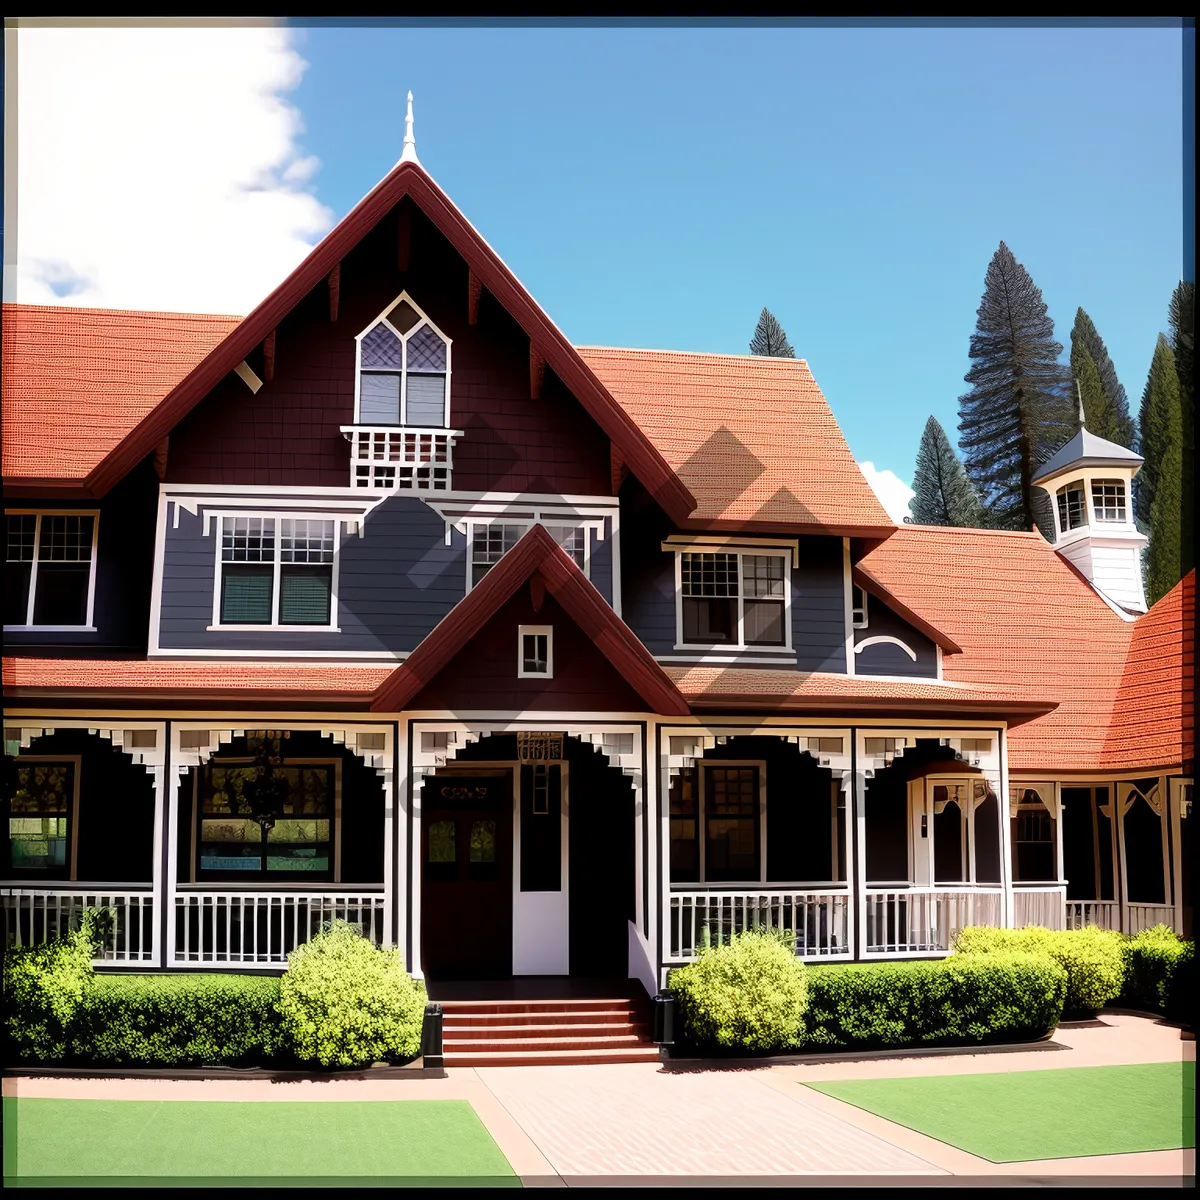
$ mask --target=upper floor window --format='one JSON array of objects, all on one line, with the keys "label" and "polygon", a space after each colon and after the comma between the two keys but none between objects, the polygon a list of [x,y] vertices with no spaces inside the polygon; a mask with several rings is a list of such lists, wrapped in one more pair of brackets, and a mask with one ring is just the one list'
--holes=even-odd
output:
[{"label": "upper floor window", "polygon": [[446,428],[449,424],[450,343],[404,293],[395,304],[358,337],[358,375],[355,422],[365,425],[394,425],[423,428]]},{"label": "upper floor window", "polygon": [[[515,545],[531,526],[531,522],[472,522],[469,559],[470,587],[476,586],[488,571]],[[544,527],[586,575],[587,572],[587,530],[584,526],[548,524]]]},{"label": "upper floor window", "polygon": [[717,645],[741,648],[752,646],[786,646],[789,642],[787,626],[787,553],[746,552],[680,552],[680,590],[679,637],[683,645]]},{"label": "upper floor window", "polygon": [[1092,493],[1094,517],[1097,522],[1123,522],[1127,521],[1126,510],[1126,495],[1124,481],[1109,479],[1092,480]]},{"label": "upper floor window", "polygon": [[868,603],[866,590],[856,585],[852,585],[852,627],[856,629],[863,629],[868,628]]},{"label": "upper floor window", "polygon": [[1087,509],[1083,480],[1077,480],[1060,487],[1056,493],[1060,531],[1064,532],[1087,525]]},{"label": "upper floor window", "polygon": [[330,626],[333,622],[335,552],[337,544],[337,522],[331,519],[289,518],[266,516],[223,516],[221,522],[217,589],[219,606],[214,626]]},{"label": "upper floor window", "polygon": [[4,595],[4,624],[6,628],[87,629],[93,625],[93,615],[98,513],[45,512],[41,513],[6,513],[7,543]]}]

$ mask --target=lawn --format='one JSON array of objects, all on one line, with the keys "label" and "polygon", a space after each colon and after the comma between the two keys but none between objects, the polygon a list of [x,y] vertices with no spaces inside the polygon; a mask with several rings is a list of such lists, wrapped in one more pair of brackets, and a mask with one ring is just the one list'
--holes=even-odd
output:
[{"label": "lawn", "polygon": [[100,1101],[4,1098],[4,1177],[12,1182],[59,1180],[66,1186],[90,1179],[149,1178],[176,1185],[186,1180],[212,1185],[222,1180],[243,1185],[257,1181],[279,1185],[288,1181],[361,1183],[383,1179],[407,1183],[520,1185],[516,1175],[468,1102],[455,1100],[369,1101]]},{"label": "lawn", "polygon": [[1056,1069],[1019,1072],[819,1083],[804,1085],[995,1163],[1194,1147],[1195,1063],[1161,1063],[1143,1065]]}]

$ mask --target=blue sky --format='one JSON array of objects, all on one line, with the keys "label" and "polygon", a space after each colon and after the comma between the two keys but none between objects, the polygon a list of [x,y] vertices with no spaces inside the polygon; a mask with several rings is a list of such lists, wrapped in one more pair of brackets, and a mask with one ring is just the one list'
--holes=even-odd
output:
[{"label": "blue sky", "polygon": [[1064,345],[1079,304],[1093,316],[1132,400],[1137,402],[1172,288],[1182,273],[1181,32],[1165,28],[674,28],[305,28],[296,47],[310,65],[292,99],[304,116],[303,146],[323,164],[314,181],[319,198],[340,216],[391,167],[401,148],[404,92],[414,91],[418,149],[423,163],[571,339],[580,343],[744,353],[763,304],[776,314],[828,397],[856,456],[910,479],[920,429],[933,412],[956,440],[957,403],[987,263],[1003,238],[1042,289]]}]

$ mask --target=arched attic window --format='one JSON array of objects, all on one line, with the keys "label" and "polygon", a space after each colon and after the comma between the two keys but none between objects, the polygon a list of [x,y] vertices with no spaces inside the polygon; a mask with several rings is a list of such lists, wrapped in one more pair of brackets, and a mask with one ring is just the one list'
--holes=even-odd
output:
[{"label": "arched attic window", "polygon": [[356,398],[356,423],[361,425],[400,426],[411,428],[446,428],[449,424],[450,342],[404,292],[391,307],[357,337],[358,359]]},{"label": "arched attic window", "polygon": [[1059,488],[1056,494],[1060,532],[1064,533],[1088,524],[1087,508],[1084,481],[1080,479],[1071,482]]}]

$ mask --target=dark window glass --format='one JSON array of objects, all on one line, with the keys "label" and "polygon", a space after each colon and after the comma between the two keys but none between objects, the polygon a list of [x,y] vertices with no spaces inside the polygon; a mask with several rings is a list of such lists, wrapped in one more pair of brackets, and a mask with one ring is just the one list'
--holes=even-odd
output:
[{"label": "dark window glass", "polygon": [[670,880],[674,883],[699,881],[698,799],[696,768],[685,768],[671,781],[670,798]]},{"label": "dark window glass", "polygon": [[221,623],[226,624],[271,624],[273,569],[270,565],[246,565],[225,563],[223,571],[221,605]]},{"label": "dark window glass", "polygon": [[1085,494],[1082,480],[1060,488],[1056,493],[1060,527],[1064,532],[1087,525],[1087,516]]},{"label": "dark window glass", "polygon": [[698,643],[703,644],[736,641],[737,621],[737,599],[697,599],[684,596],[682,601],[683,623],[683,639],[685,643]]},{"label": "dark window glass", "polygon": [[705,800],[705,877],[707,881],[755,880],[759,879],[759,800],[758,767],[711,767],[706,769]]},{"label": "dark window glass", "polygon": [[16,792],[6,803],[10,870],[20,875],[31,874],[52,878],[66,878],[69,874],[69,827],[74,788],[74,762],[21,762],[16,765]]},{"label": "dark window glass", "polygon": [[329,625],[331,616],[332,566],[281,566],[279,619],[281,624]]},{"label": "dark window glass", "polygon": [[562,886],[561,766],[553,763],[521,767],[520,858],[520,890],[524,892],[560,891]]},{"label": "dark window glass", "polygon": [[34,601],[33,620],[34,625],[62,625],[81,626],[87,624],[87,601],[91,570],[90,563],[40,561],[38,565],[37,581]]},{"label": "dark window glass", "polygon": [[4,591],[4,625],[26,625],[28,617],[28,596],[32,567],[31,562],[7,562],[5,568]]},{"label": "dark window glass", "polygon": [[522,672],[529,674],[546,674],[548,670],[548,637],[544,634],[525,634],[522,638],[523,647],[522,660]]}]

